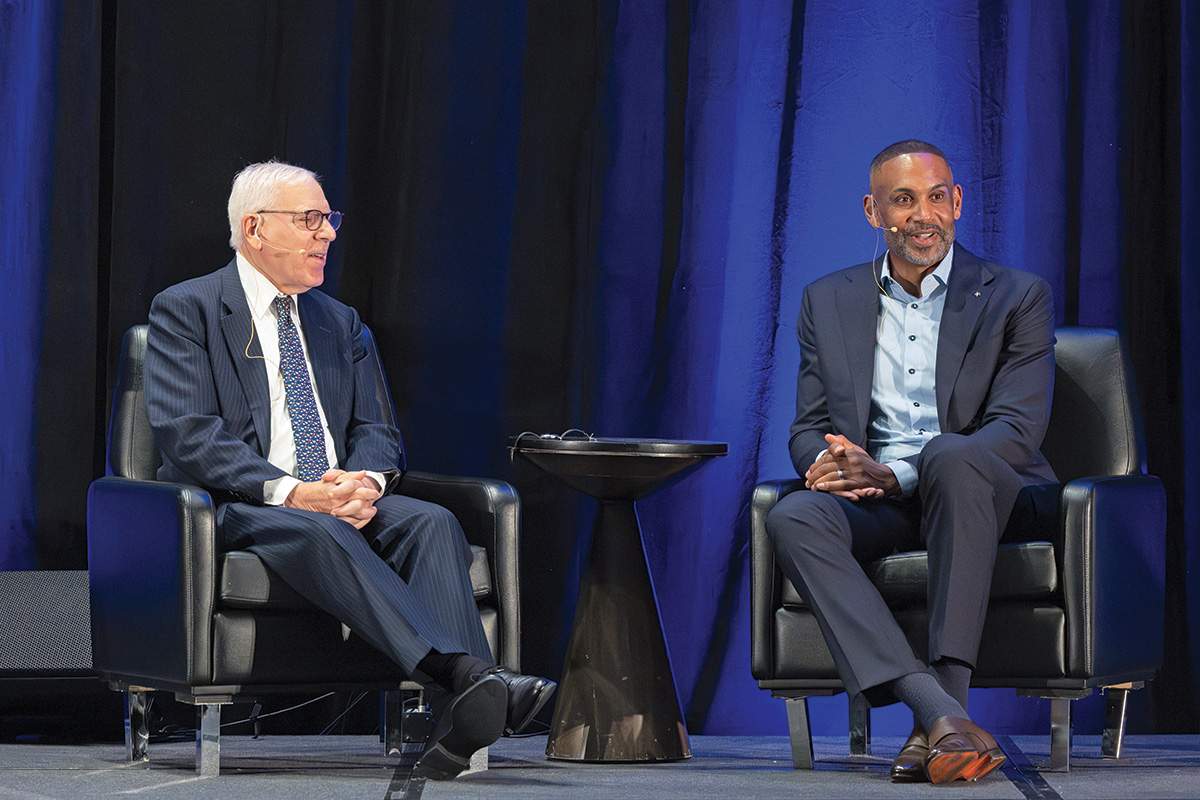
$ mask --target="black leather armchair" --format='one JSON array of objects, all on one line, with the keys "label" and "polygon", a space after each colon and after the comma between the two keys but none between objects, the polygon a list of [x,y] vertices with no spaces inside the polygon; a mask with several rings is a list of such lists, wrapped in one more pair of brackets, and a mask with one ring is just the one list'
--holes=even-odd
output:
[{"label": "black leather armchair", "polygon": [[[204,489],[154,480],[160,460],[146,413],[141,382],[148,326],[131,327],[124,338],[112,413],[108,452],[110,476],[93,481],[88,494],[88,537],[93,669],[114,689],[127,692],[127,737],[131,760],[145,760],[147,739],[144,717],[146,690],[164,690],[197,707],[197,772],[218,774],[220,705],[269,693],[362,689],[389,691],[389,709],[398,709],[398,690],[419,690],[393,662],[355,636],[346,636],[340,623],[299,596],[249,551],[222,552],[216,533],[214,501]],[[448,507],[460,521],[475,554],[470,576],[488,640],[496,662],[520,671],[519,558],[520,503],[514,488],[502,481],[406,472],[397,491]],[[363,328],[368,355],[377,368],[377,400],[394,420],[390,396],[372,335]],[[395,716],[388,723],[389,748],[398,745]]]},{"label": "black leather armchair", "polygon": [[[1063,484],[1059,525],[1053,540],[1000,545],[973,687],[1015,687],[1020,695],[1052,698],[1051,769],[1068,770],[1071,741],[1070,701],[1091,694],[1096,686],[1107,690],[1108,705],[1102,754],[1119,757],[1124,730],[1127,693],[1153,677],[1162,660],[1165,565],[1165,493],[1158,478],[1144,474],[1144,442],[1128,357],[1115,330],[1068,328],[1057,330],[1055,389],[1050,423],[1043,450]],[[765,525],[766,512],[784,495],[804,488],[800,479],[759,483],[751,502],[752,673],[761,687],[786,700],[794,766],[812,768],[812,748],[805,698],[844,690],[813,614],[777,568]],[[895,553],[867,567],[917,652],[927,652],[926,559],[924,552]],[[869,709],[851,704],[850,752],[869,753]]]}]

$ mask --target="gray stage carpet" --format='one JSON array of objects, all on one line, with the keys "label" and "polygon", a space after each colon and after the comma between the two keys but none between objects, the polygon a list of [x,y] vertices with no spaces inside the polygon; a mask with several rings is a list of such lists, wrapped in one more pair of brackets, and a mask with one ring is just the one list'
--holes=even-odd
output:
[{"label": "gray stage carpet", "polygon": [[547,761],[544,756],[545,737],[502,741],[490,749],[490,769],[462,776],[450,783],[407,784],[396,769],[398,758],[383,756],[377,738],[366,736],[269,736],[258,739],[228,735],[222,738],[221,776],[201,779],[194,775],[194,744],[182,743],[152,744],[150,764],[125,764],[122,745],[0,744],[0,797],[33,800],[92,798],[294,799],[298,798],[400,800],[451,798],[545,800],[620,798],[647,800],[666,798],[1038,798],[1137,800],[1141,798],[1200,798],[1200,736],[1129,736],[1122,760],[1101,760],[1099,736],[1076,737],[1070,774],[1038,771],[1048,760],[1049,737],[1023,736],[1002,739],[1011,759],[1004,769],[975,784],[957,783],[947,787],[891,784],[886,769],[903,740],[898,737],[876,737],[871,757],[849,758],[844,738],[816,737],[817,770],[793,771],[786,737],[693,736],[691,760],[660,765],[600,765]]}]

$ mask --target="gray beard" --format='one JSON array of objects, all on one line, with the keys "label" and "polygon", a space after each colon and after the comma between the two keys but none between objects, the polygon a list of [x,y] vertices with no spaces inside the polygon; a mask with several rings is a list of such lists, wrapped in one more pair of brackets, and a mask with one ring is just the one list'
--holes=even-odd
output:
[{"label": "gray beard", "polygon": [[[954,240],[955,228],[953,221],[947,228],[936,228],[941,247],[927,255],[920,255],[910,249],[907,243],[907,237],[900,233],[885,232],[885,240],[891,250],[895,251],[898,255],[916,266],[925,267],[937,264],[947,255]],[[930,228],[923,228],[920,230],[927,230]]]}]

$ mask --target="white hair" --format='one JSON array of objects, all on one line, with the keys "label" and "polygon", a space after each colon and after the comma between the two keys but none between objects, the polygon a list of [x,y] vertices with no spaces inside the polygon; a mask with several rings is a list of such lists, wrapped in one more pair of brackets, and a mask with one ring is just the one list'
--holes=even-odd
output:
[{"label": "white hair", "polygon": [[246,244],[241,222],[244,217],[272,207],[279,195],[281,187],[302,185],[311,180],[319,183],[319,177],[308,169],[272,160],[271,161],[252,164],[241,170],[234,178],[228,202],[228,214],[231,234],[230,245],[237,252]]}]

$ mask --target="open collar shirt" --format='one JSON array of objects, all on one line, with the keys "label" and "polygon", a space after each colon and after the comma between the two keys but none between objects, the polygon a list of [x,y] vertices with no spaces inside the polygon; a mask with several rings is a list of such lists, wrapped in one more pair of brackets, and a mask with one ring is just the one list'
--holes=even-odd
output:
[{"label": "open collar shirt", "polygon": [[915,467],[901,459],[919,452],[927,442],[940,433],[935,390],[937,343],[953,261],[953,245],[938,266],[921,281],[921,297],[912,297],[891,275],[889,253],[883,259],[876,343],[870,414],[867,431],[867,452],[877,461],[891,468],[900,485],[902,496],[911,496],[919,479]]}]

